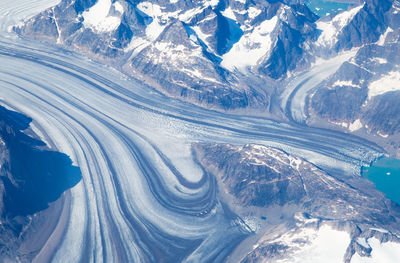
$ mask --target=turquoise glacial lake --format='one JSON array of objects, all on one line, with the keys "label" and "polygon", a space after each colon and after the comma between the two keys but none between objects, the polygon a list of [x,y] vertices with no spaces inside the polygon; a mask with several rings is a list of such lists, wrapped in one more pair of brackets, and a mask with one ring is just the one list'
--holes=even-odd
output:
[{"label": "turquoise glacial lake", "polygon": [[371,167],[366,167],[362,169],[362,175],[375,183],[377,189],[386,194],[388,198],[397,203],[400,204],[400,159],[382,158],[375,161]]},{"label": "turquoise glacial lake", "polygon": [[312,11],[316,14],[321,17],[343,10],[347,10],[350,5],[351,4],[345,3],[336,2],[333,0],[329,1],[317,0],[309,0],[305,3],[310,9]]}]

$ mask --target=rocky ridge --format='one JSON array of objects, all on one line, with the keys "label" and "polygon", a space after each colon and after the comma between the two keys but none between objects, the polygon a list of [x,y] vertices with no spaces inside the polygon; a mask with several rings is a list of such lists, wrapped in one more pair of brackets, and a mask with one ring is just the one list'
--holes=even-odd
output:
[{"label": "rocky ridge", "polygon": [[[385,137],[399,133],[398,106],[395,102],[399,91],[398,46],[399,41],[400,5],[399,0],[366,0],[352,6],[347,10],[319,18],[309,10],[303,1],[264,1],[232,0],[160,1],[62,0],[58,5],[45,11],[13,28],[22,37],[36,39],[74,49],[111,65],[169,95],[211,108],[228,110],[248,108],[263,112],[276,111],[279,100],[276,87],[307,70],[316,60],[330,58],[349,50],[359,51],[356,56],[343,64],[335,74],[318,85],[308,96],[308,124],[316,120],[338,124],[352,132],[363,128],[367,132]],[[390,88],[384,88],[387,82],[392,82]]]},{"label": "rocky ridge", "polygon": [[[75,49],[114,65],[118,64],[127,73],[141,78],[151,85],[173,96],[182,97],[188,100],[205,105],[228,109],[248,107],[267,109],[271,92],[268,88],[270,79],[276,79],[286,75],[289,70],[293,70],[300,64],[307,64],[306,41],[315,39],[317,35],[315,23],[317,17],[304,5],[287,3],[276,1],[175,1],[112,1],[63,0],[60,4],[26,21],[23,25],[14,27],[15,31],[23,37],[38,39]],[[258,79],[258,84],[255,88],[250,82],[240,76],[244,74]],[[266,76],[262,81],[263,89],[259,89],[261,78],[255,76],[260,74]]]},{"label": "rocky ridge", "polygon": [[[193,144],[195,157],[205,170],[216,177],[220,183],[220,191],[223,196],[228,195],[227,200],[235,200],[230,204],[241,216],[254,219],[248,224],[257,232],[266,233],[259,235],[257,243],[250,252],[245,255],[241,262],[274,262],[289,258],[297,253],[299,249],[310,245],[325,231],[330,233],[326,235],[332,238],[335,234],[344,235],[339,238],[343,244],[348,242],[341,252],[345,262],[350,262],[353,257],[370,257],[373,250],[367,241],[376,239],[384,243],[389,242],[400,243],[398,223],[400,219],[400,207],[386,198],[372,186],[367,189],[358,189],[339,180],[303,159],[286,153],[278,149],[259,145],[253,145],[235,146],[223,144]],[[292,258],[293,262],[302,258],[298,254],[297,258]]]}]

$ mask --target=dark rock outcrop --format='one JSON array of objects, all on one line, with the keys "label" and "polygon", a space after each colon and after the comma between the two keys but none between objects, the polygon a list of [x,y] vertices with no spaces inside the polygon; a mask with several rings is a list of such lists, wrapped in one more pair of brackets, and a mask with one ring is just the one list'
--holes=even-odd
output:
[{"label": "dark rock outcrop", "polygon": [[4,255],[12,251],[16,252],[15,246],[22,241],[23,233],[27,230],[27,226],[31,224],[32,216],[48,208],[50,203],[54,202],[59,199],[64,192],[74,186],[81,180],[81,176],[79,168],[72,165],[72,162],[68,156],[64,154],[46,149],[44,143],[25,134],[23,130],[28,129],[31,119],[21,114],[0,107],[0,181],[0,254]]}]

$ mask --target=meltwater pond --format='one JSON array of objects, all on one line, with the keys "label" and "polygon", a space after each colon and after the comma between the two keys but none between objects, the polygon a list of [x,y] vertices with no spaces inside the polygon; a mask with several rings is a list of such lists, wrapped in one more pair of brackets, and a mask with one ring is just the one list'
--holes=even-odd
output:
[{"label": "meltwater pond", "polygon": [[364,176],[375,183],[377,189],[385,193],[389,199],[399,204],[400,204],[400,159],[382,158],[374,162],[372,166],[367,168],[363,168],[362,172],[363,176]]}]

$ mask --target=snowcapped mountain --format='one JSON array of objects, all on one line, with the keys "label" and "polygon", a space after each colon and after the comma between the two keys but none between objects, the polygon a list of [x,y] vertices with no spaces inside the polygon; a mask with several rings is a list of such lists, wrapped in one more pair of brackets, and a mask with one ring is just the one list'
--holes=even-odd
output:
[{"label": "snowcapped mountain", "polygon": [[399,26],[400,22],[400,1],[366,1],[364,4],[338,15],[331,20],[317,22],[319,28],[324,29],[318,40],[317,45],[326,45],[332,47],[337,52],[348,50],[352,50],[355,54],[347,61],[333,74],[318,85],[309,98],[309,122],[316,122],[318,118],[322,118],[345,128],[352,132],[362,130],[385,138],[394,134],[398,134],[400,130],[399,108],[398,101],[400,94],[399,42],[400,36]]},{"label": "snowcapped mountain", "polygon": [[[103,0],[99,1],[63,0],[58,6],[49,9],[28,21],[21,27],[14,28],[21,36],[36,38],[82,51],[124,69],[129,75],[140,76],[149,84],[173,96],[183,97],[194,102],[228,109],[249,107],[266,109],[269,105],[270,89],[261,89],[254,87],[248,79],[257,79],[257,86],[274,86],[269,84],[268,77],[279,78],[300,65],[307,64],[308,59],[306,42],[316,39],[317,33],[315,22],[318,18],[304,5],[291,5],[276,1],[137,1],[119,1]],[[259,73],[267,78],[258,78]]]}]

